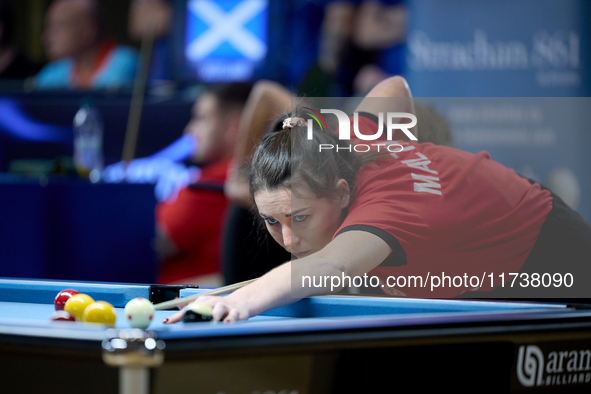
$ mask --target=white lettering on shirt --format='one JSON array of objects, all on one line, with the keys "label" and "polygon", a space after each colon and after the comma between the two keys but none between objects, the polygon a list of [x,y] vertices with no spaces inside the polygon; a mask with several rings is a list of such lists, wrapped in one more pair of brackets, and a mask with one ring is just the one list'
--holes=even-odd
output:
[{"label": "white lettering on shirt", "polygon": [[[423,175],[419,175],[414,173],[410,173],[413,179],[422,181],[426,183],[422,183],[416,182],[413,184],[415,192],[425,192],[438,195],[442,195],[442,191],[434,189],[441,189],[438,177]],[[429,164],[433,163],[422,153],[416,151],[415,154],[418,158],[404,160],[401,162],[409,167],[421,170],[434,175],[438,175],[438,172],[429,168]]]},{"label": "white lettering on shirt", "polygon": [[442,191],[433,189],[440,189],[441,185],[433,181],[439,181],[439,178],[430,176],[420,175],[413,173],[411,175],[413,179],[423,181],[426,183],[422,183],[414,182],[414,192],[426,192],[438,195],[442,195]]},{"label": "white lettering on shirt", "polygon": [[432,162],[423,154],[417,152],[416,155],[419,156],[419,159],[415,159],[405,160],[401,162],[407,165],[407,166],[419,169],[423,169],[421,170],[437,175],[438,173],[437,171],[429,169],[428,165]]}]

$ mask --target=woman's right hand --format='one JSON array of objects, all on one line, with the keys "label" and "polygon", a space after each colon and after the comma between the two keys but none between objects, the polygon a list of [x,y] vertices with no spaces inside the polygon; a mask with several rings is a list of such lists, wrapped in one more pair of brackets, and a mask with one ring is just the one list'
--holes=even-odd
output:
[{"label": "woman's right hand", "polygon": [[[247,320],[250,316],[246,303],[239,299],[235,299],[230,296],[223,297],[215,296],[204,296],[197,298],[196,302],[201,302],[207,304],[212,307],[212,313],[213,321],[216,322],[232,323],[241,320]],[[180,321],[183,317],[187,307],[185,306],[183,309],[164,320],[163,323],[170,324]]]}]

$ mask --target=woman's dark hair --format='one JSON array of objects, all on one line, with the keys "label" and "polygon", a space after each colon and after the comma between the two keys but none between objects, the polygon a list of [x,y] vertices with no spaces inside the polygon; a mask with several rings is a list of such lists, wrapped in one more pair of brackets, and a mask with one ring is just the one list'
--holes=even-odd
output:
[{"label": "woman's dark hair", "polygon": [[[349,141],[338,140],[335,130],[329,123],[329,130],[322,130],[315,122],[311,140],[308,140],[308,131],[306,126],[283,129],[283,121],[290,117],[309,118],[296,112],[284,115],[271,125],[266,134],[258,146],[253,156],[250,177],[250,195],[253,202],[255,193],[261,190],[267,190],[272,191],[287,187],[294,193],[303,186],[320,198],[337,196],[336,183],[339,179],[347,180],[352,195],[357,173],[362,166],[377,159],[381,155],[374,152],[356,153]],[[319,150],[320,144],[330,144],[335,148]]]}]

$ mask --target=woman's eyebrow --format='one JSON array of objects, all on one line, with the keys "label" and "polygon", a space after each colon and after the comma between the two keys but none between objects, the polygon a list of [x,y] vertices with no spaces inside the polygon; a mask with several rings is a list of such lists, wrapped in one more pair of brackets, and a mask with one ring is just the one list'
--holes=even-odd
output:
[{"label": "woman's eyebrow", "polygon": [[304,207],[306,208],[302,208],[285,215],[286,217],[290,217],[294,215],[296,215],[301,212],[311,207]]},{"label": "woman's eyebrow", "polygon": [[[290,217],[299,213],[311,207],[306,207],[297,210],[285,215],[285,217]],[[269,216],[259,211],[259,215],[265,219],[269,219],[270,217],[272,220],[272,216]]]}]

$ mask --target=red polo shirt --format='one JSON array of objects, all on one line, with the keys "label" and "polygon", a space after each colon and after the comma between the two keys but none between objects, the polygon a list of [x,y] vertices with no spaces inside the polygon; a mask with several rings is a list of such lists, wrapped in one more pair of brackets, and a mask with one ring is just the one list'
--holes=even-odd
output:
[{"label": "red polo shirt", "polygon": [[180,191],[177,200],[171,203],[164,202],[157,205],[156,210],[156,218],[158,226],[164,230],[179,251],[177,255],[161,263],[158,280],[159,283],[166,283],[177,282],[198,276],[212,274],[218,272],[220,268],[221,237],[224,215],[228,204],[223,192],[223,187],[230,160],[226,159],[202,168],[202,173],[199,182]]},{"label": "red polo shirt", "polygon": [[[545,219],[552,207],[552,198],[549,191],[541,189],[539,184],[531,184],[512,170],[492,160],[486,151],[475,154],[429,143],[418,144],[397,141],[404,147],[404,151],[390,155],[389,159],[373,162],[363,167],[357,175],[353,202],[346,218],[334,236],[349,230],[362,230],[376,234],[389,244],[394,252],[387,260],[368,274],[379,276],[385,285],[388,276],[431,275],[475,275],[480,278],[484,272],[497,275],[503,272],[518,272],[532,249]],[[446,285],[432,292],[430,287],[381,287],[388,294],[421,297],[454,297],[466,291],[466,287],[458,288]],[[359,124],[375,133],[377,124],[365,120]],[[485,280],[485,285],[478,290],[492,290]]]}]

